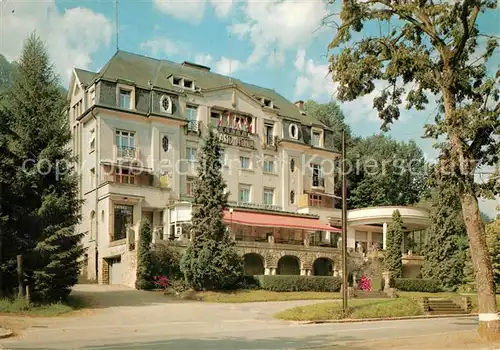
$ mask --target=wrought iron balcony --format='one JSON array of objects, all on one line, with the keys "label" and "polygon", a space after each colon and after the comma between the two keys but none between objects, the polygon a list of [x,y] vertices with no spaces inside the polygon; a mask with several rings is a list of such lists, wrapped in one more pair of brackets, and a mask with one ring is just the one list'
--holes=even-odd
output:
[{"label": "wrought iron balcony", "polygon": [[312,187],[317,187],[324,188],[325,183],[325,179],[322,177],[313,175],[312,180]]},{"label": "wrought iron balcony", "polygon": [[196,134],[199,130],[199,122],[196,120],[188,120],[187,123],[187,131],[190,132],[196,132]]},{"label": "wrought iron balcony", "polygon": [[136,148],[134,147],[128,147],[120,146],[118,147],[117,148],[117,157],[120,158],[135,159],[136,157]]}]

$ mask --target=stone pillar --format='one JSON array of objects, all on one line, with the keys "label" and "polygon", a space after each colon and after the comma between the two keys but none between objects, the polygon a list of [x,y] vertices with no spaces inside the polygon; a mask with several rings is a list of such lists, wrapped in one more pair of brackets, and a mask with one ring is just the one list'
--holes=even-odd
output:
[{"label": "stone pillar", "polygon": [[307,269],[306,271],[306,275],[309,276],[313,275],[312,274],[312,270],[311,269]]},{"label": "stone pillar", "polygon": [[334,266],[333,275],[335,277],[339,277],[339,271],[336,266],[335,268]]},{"label": "stone pillar", "polygon": [[300,275],[303,276],[307,275],[307,270],[305,269],[300,269]]},{"label": "stone pillar", "polygon": [[353,272],[352,274],[353,282],[353,288],[357,289],[358,287],[358,283],[356,277],[356,273]]},{"label": "stone pillar", "polygon": [[271,269],[266,267],[264,273],[266,275],[271,275]]},{"label": "stone pillar", "polygon": [[385,221],[383,224],[383,250],[386,250],[387,246],[387,224]]},{"label": "stone pillar", "polygon": [[272,268],[270,269],[271,271],[271,275],[276,275],[276,268]]},{"label": "stone pillar", "polygon": [[382,273],[383,278],[384,282],[384,291],[388,291],[391,287],[390,286],[390,272],[386,271]]}]

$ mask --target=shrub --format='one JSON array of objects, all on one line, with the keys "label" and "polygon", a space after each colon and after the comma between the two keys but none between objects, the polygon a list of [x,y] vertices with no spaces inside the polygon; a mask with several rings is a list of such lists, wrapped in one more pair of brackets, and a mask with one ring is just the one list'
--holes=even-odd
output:
[{"label": "shrub", "polygon": [[145,218],[141,223],[139,239],[136,279],[135,285],[137,289],[144,290],[149,290],[154,288],[155,284],[154,285],[153,259],[151,249],[152,234],[150,222]]},{"label": "shrub", "polygon": [[170,246],[165,245],[156,249],[152,252],[153,256],[153,267],[154,275],[159,276],[166,276],[170,281],[175,280],[182,279],[183,275],[180,268],[181,253]]},{"label": "shrub", "polygon": [[260,289],[260,284],[258,276],[242,276],[241,280],[239,283],[238,288],[241,289]]},{"label": "shrub", "polygon": [[402,291],[421,292],[427,292],[434,293],[442,291],[440,285],[437,281],[430,279],[422,279],[400,278],[396,278],[393,283],[395,288]]},{"label": "shrub", "polygon": [[280,292],[305,291],[330,292],[339,292],[342,281],[341,278],[328,276],[307,276],[285,275],[263,275],[254,277],[258,279],[260,287],[265,290]]},{"label": "shrub", "polygon": [[372,290],[371,283],[370,279],[364,275],[360,277],[359,286],[360,290],[365,291],[370,291]]}]

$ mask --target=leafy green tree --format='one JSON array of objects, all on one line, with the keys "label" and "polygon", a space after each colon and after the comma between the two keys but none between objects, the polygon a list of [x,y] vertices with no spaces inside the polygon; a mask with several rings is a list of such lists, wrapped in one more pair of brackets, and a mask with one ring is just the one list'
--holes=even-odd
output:
[{"label": "leafy green tree", "polygon": [[500,288],[500,218],[495,220],[486,226],[486,240],[492,263],[495,283],[497,288]]},{"label": "leafy green tree", "polygon": [[[11,88],[2,99],[2,110],[7,115],[8,127],[7,146],[14,159],[23,160],[22,166],[15,166],[16,172],[14,177],[3,181],[9,182],[19,196],[10,209],[8,224],[15,237],[15,246],[10,254],[23,254],[27,281],[31,287],[33,299],[39,301],[57,301],[65,298],[77,280],[79,273],[79,260],[84,250],[81,244],[81,235],[74,232],[75,225],[80,221],[77,177],[73,169],[74,159],[68,146],[71,136],[64,113],[67,101],[58,88],[58,78],[53,70],[44,43],[33,34],[25,42]],[[15,266],[11,259],[8,265]]]},{"label": "leafy green tree", "polygon": [[466,228],[463,220],[460,202],[455,189],[442,183],[436,182],[431,182],[431,191],[429,208],[430,212],[431,225],[428,230],[425,245],[424,243],[423,254],[425,258],[422,270],[423,277],[433,279],[439,282],[444,289],[449,290],[454,290],[464,282],[464,270],[467,259],[467,253],[468,245]]},{"label": "leafy green tree", "polygon": [[412,205],[419,201],[424,191],[426,179],[425,170],[425,162],[422,150],[418,147],[414,141],[404,142],[397,141],[390,137],[382,135],[375,135],[362,139],[358,139],[354,147],[348,150],[347,155],[353,170],[348,174],[348,195],[350,208],[357,208],[386,205]]},{"label": "leafy green tree", "polygon": [[227,206],[227,199],[229,194],[224,192],[226,187],[221,171],[221,148],[217,136],[212,129],[209,129],[206,136],[199,156],[198,175],[194,185],[194,196],[192,224],[189,228],[191,235],[191,241],[181,260],[181,269],[189,285],[196,290],[207,290],[236,288],[238,282],[243,274],[243,260],[236,250],[234,241],[231,237],[227,228],[223,221],[223,211]]},{"label": "leafy green tree", "polygon": [[142,219],[141,223],[139,239],[137,262],[136,280],[135,285],[136,289],[145,290],[153,289],[154,285],[154,265],[152,251],[151,252],[152,234],[151,225],[148,219]]},{"label": "leafy green tree", "polygon": [[404,231],[403,230],[403,223],[399,210],[394,210],[392,217],[392,222],[389,224],[387,234],[387,247],[385,251],[384,258],[384,267],[390,274],[391,279],[397,278],[401,278],[403,270],[402,261],[402,248]]},{"label": "leafy green tree", "polygon": [[[435,0],[409,0],[405,1],[387,0],[348,0],[342,2],[339,28],[329,47],[333,53],[329,60],[333,79],[338,85],[336,96],[340,101],[350,101],[371,93],[377,88],[379,92],[373,100],[384,129],[400,117],[400,108],[423,110],[430,100],[437,103],[435,122],[425,126],[425,136],[443,140],[440,144],[439,170],[445,182],[455,186],[460,199],[464,221],[468,235],[478,291],[478,308],[480,314],[496,315],[480,321],[480,330],[482,337],[500,339],[500,319],[496,316],[497,312],[492,267],[486,244],[484,224],[481,220],[477,197],[481,195],[500,191],[493,178],[485,185],[475,184],[474,177],[476,170],[483,166],[497,164],[499,160],[500,144],[495,136],[500,126],[498,115],[500,110],[499,91],[500,72],[495,74],[487,65],[498,44],[498,39],[479,30],[478,19],[486,13],[494,13],[497,4],[497,0],[459,0],[455,1]],[[353,35],[362,31],[365,25],[378,25],[379,30],[365,31],[363,36]]]}]

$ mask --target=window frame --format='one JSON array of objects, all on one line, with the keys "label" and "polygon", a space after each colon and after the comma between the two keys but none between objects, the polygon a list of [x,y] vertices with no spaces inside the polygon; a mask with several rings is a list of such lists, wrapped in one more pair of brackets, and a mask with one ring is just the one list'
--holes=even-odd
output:
[{"label": "window frame", "polygon": [[[264,187],[263,192],[263,204],[266,205],[274,205],[275,195],[275,189],[273,188],[268,187]],[[268,196],[270,192],[271,196],[271,203],[266,203],[266,197],[269,197],[265,195],[267,194]]]},{"label": "window frame", "polygon": [[116,167],[114,173],[114,177],[115,183],[125,184],[130,185],[137,185],[137,175],[134,174],[133,170],[128,169],[124,167]]},{"label": "window frame", "polygon": [[[264,133],[266,145],[274,145],[274,123],[269,122],[265,122],[264,127]],[[269,133],[269,128],[271,132],[271,134],[269,134]]]},{"label": "window frame", "polygon": [[[186,160],[190,162],[196,162],[197,160],[197,148],[189,145],[187,145],[186,148]],[[193,156],[194,154],[194,157],[190,157]],[[190,150],[192,151],[189,151]]]},{"label": "window frame", "polygon": [[[186,196],[192,197],[193,195],[193,187],[195,179],[194,177],[187,176],[186,179],[186,184],[184,194]],[[189,187],[189,191],[188,189]]]},{"label": "window frame", "polygon": [[[248,156],[241,155],[239,156],[240,162],[240,169],[244,169],[247,170],[251,169],[251,158]],[[246,160],[248,160],[247,167],[243,167],[245,159]]]},{"label": "window frame", "polygon": [[[134,206],[132,205],[128,205],[117,203],[113,203],[113,233],[110,240],[113,241],[117,241],[121,240],[126,239],[127,235],[126,228],[127,228],[127,224],[133,224],[134,220]],[[122,229],[125,232],[120,232],[119,236],[116,231],[117,227],[117,208],[119,208],[120,207],[123,209],[127,208],[129,210],[130,216],[130,220],[124,220],[124,223]]]},{"label": "window frame", "polygon": [[[238,189],[238,202],[245,203],[250,203],[251,201],[251,189],[252,191],[251,185],[241,184],[239,184]],[[242,197],[242,192],[244,192],[248,194],[248,198],[247,200],[243,200]]]},{"label": "window frame", "polygon": [[[275,163],[273,159],[264,159],[263,164],[263,172],[267,173],[271,173],[273,174],[275,173],[274,164]],[[266,165],[267,163],[267,167],[268,169],[266,169]],[[269,170],[269,164],[271,165]]]},{"label": "window frame", "polygon": [[[138,142],[137,141],[136,132],[134,131],[119,129],[115,129],[115,140],[114,140],[117,152],[117,157],[120,158],[124,158],[123,154],[120,154],[120,149],[125,149],[130,150],[134,157],[135,157],[137,151],[138,145],[137,147]],[[121,142],[125,139],[128,140],[128,146],[123,146],[123,142]],[[132,142],[129,141],[133,141],[133,146],[131,146]],[[128,134],[129,135],[124,135],[124,134]],[[120,140],[120,143],[117,141]]]},{"label": "window frame", "polygon": [[[323,147],[323,130],[316,128],[312,128],[311,133],[311,146],[316,147]],[[314,144],[314,135],[317,134],[318,136],[318,145]]]}]

